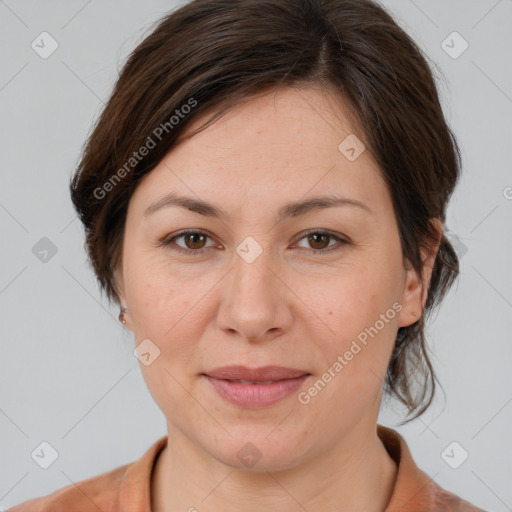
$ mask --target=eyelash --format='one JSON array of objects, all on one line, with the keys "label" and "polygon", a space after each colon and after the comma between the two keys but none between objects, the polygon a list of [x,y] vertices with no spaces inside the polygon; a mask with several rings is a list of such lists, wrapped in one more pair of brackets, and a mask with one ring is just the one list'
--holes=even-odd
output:
[{"label": "eyelash", "polygon": [[[316,255],[321,255],[330,252],[340,250],[346,245],[350,245],[350,242],[331,233],[331,232],[319,230],[310,230],[303,235],[299,240],[299,242],[303,239],[313,234],[317,234],[326,235],[340,244],[337,248],[336,246],[324,249],[309,249]],[[189,231],[184,231],[173,236],[171,238],[167,237],[163,239],[159,242],[158,246],[168,247],[177,240],[191,234],[196,234],[203,235],[209,238],[211,238],[206,232],[198,230],[187,230]],[[195,250],[193,249],[186,249],[177,245],[171,249],[187,255],[194,254],[199,255],[204,253],[208,248],[203,248]]]}]

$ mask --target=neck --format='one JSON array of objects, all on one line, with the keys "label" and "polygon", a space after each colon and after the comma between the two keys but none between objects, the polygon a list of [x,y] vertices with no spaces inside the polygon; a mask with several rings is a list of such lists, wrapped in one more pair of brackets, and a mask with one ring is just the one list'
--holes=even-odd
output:
[{"label": "neck", "polygon": [[295,512],[300,509],[328,512],[384,512],[391,497],[396,479],[397,468],[378,436],[375,427],[370,425],[367,429],[360,426],[349,433],[327,452],[296,467],[276,472],[257,472],[234,469],[211,457],[194,444],[176,429],[169,429],[168,445],[161,453],[156,463],[152,483],[152,512],[162,512],[191,511],[206,512],[222,510],[226,512],[244,511],[251,512],[278,508],[283,512]]}]

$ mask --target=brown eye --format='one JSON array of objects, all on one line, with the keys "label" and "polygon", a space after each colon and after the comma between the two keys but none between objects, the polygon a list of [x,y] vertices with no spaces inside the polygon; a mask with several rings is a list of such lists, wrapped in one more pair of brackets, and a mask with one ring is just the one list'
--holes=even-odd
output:
[{"label": "brown eye", "polygon": [[329,239],[333,237],[325,233],[314,233],[308,236],[308,241],[313,249],[318,250],[322,250],[328,247],[329,243]]},{"label": "brown eye", "polygon": [[161,241],[159,245],[168,247],[174,251],[186,254],[201,254],[209,248],[205,245],[210,236],[201,231],[186,231],[170,237],[167,237]]},{"label": "brown eye", "polygon": [[[306,240],[307,245],[306,249],[309,249],[313,254],[317,254],[319,255],[342,249],[344,245],[349,245],[350,242],[340,237],[329,232],[316,230],[318,231],[309,231],[299,240]],[[338,243],[331,244],[332,240],[333,241]]]},{"label": "brown eye", "polygon": [[183,235],[182,236],[185,242],[186,247],[193,250],[202,249],[206,241],[207,237],[200,233],[194,232]]}]

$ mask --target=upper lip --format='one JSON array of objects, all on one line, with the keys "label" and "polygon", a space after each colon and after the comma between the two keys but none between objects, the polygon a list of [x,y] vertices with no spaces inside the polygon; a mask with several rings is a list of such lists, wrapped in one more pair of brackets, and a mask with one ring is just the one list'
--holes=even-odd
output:
[{"label": "upper lip", "polygon": [[288,379],[300,377],[310,373],[297,369],[275,366],[267,366],[256,368],[250,368],[243,366],[225,366],[223,367],[219,367],[205,373],[205,375],[218,379],[233,380],[260,381],[272,381]]}]

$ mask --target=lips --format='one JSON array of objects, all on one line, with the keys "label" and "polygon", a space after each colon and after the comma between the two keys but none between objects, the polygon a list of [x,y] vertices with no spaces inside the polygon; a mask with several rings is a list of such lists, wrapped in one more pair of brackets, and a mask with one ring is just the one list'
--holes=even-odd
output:
[{"label": "lips", "polygon": [[206,375],[218,379],[234,381],[238,381],[243,384],[246,383],[264,384],[287,379],[292,379],[306,375],[309,373],[302,370],[276,366],[267,366],[253,369],[243,366],[225,366],[206,372]]},{"label": "lips", "polygon": [[276,366],[267,366],[253,369],[242,366],[227,366],[212,370],[203,375],[220,397],[238,407],[256,409],[270,407],[292,395],[299,389],[310,374],[301,370]]}]

